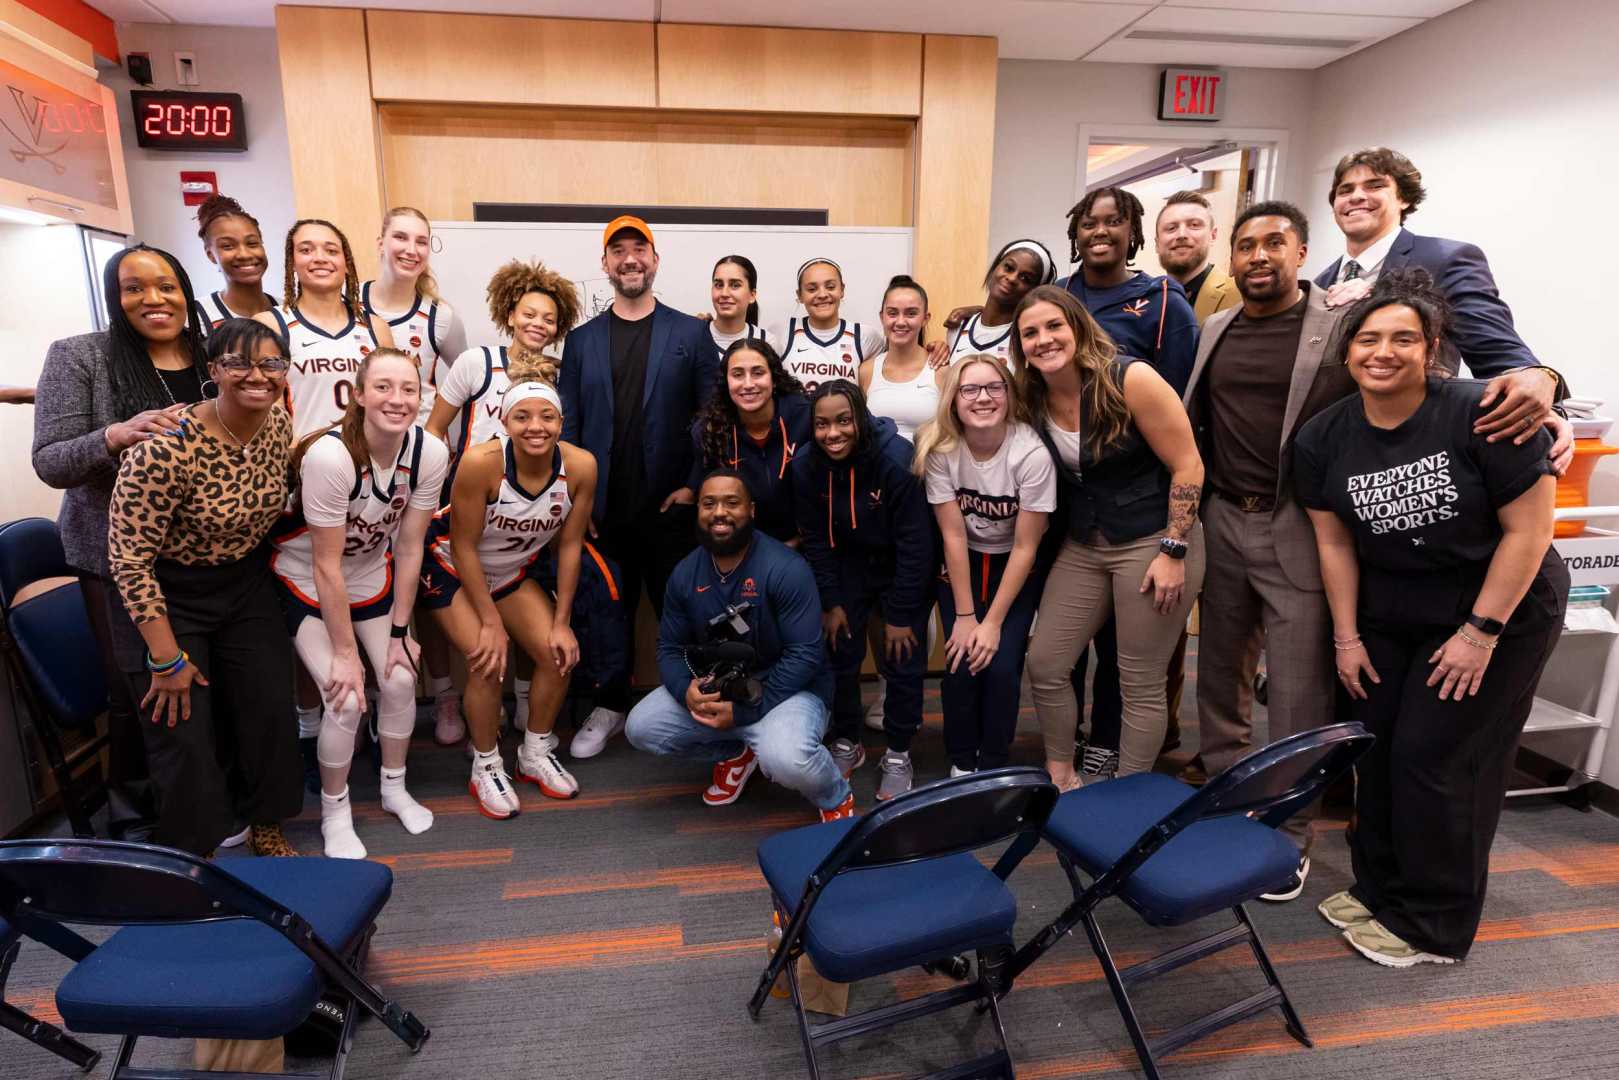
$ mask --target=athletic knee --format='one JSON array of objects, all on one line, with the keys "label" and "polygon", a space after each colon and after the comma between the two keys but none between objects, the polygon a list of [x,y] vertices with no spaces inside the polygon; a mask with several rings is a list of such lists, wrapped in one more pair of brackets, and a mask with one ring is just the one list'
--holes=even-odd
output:
[{"label": "athletic knee", "polygon": [[[673,752],[678,720],[674,713],[684,711],[667,691],[661,687],[642,699],[630,710],[625,723],[625,738],[631,745],[644,752],[661,755]],[[684,719],[691,722],[688,714]]]}]

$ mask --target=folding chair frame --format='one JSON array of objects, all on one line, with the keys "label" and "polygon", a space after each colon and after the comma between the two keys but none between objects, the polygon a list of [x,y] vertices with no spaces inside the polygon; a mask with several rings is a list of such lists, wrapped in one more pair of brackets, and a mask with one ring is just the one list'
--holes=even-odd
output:
[{"label": "folding chair frame", "polygon": [[87,1073],[101,1061],[101,1053],[76,1040],[52,1024],[31,1015],[4,1000],[5,986],[20,947],[20,933],[13,927],[0,934],[0,1027],[12,1031],[40,1047],[68,1061]]},{"label": "folding chair frame", "polygon": [[[982,1077],[1016,1078],[998,1000],[1011,989],[1011,947],[979,950],[972,981],[821,1024],[810,1023],[797,975],[797,959],[805,954],[802,940],[812,909],[825,889],[842,870],[859,868],[873,835],[916,808],[998,788],[1029,787],[1030,804],[1017,829],[998,838],[1015,837],[991,871],[1003,882],[1034,847],[1058,794],[1041,769],[1009,768],[936,782],[901,795],[866,814],[811,874],[795,911],[790,917],[780,897],[772,897],[785,928],[749,1003],[749,1013],[756,1022],[772,986],[785,973],[797,1019],[811,1080],[820,1080],[819,1047],[969,1003],[990,1014],[997,1043],[994,1050],[968,1061],[927,1074],[917,1080],[970,1080]],[[922,966],[931,973],[957,974],[966,964],[959,955]],[[909,860],[897,860],[883,865],[941,857],[995,843],[995,838]]]},{"label": "folding chair frame", "polygon": [[[122,926],[159,922],[186,923],[248,918],[273,929],[313,962],[325,982],[342,992],[346,1015],[330,1070],[325,1073],[275,1074],[341,1080],[360,1008],[379,1019],[416,1054],[432,1034],[413,1014],[382,994],[358,973],[357,966],[367,950],[375,925],[366,928],[345,958],[319,936],[305,918],[207,862],[181,851],[149,845],[107,841],[0,841],[0,873],[9,859],[46,862],[72,860],[188,877],[212,897],[213,914],[181,916],[170,920],[94,918],[84,911],[54,913],[34,907],[27,897],[10,905],[0,891],[0,909],[19,931],[56,949],[77,962],[89,956],[97,947],[61,924],[64,920]],[[136,1067],[129,1064],[141,1035],[124,1035],[109,1080],[259,1080],[272,1074]]]},{"label": "folding chair frame", "polygon": [[[1288,1033],[1307,1048],[1314,1045],[1280,980],[1243,903],[1231,907],[1236,924],[1122,969],[1117,967],[1094,913],[1103,900],[1118,894],[1139,867],[1183,829],[1205,817],[1248,812],[1273,829],[1310,803],[1371,746],[1372,738],[1359,723],[1347,723],[1296,734],[1257,751],[1214,778],[1141,835],[1130,849],[1087,887],[1069,856],[1058,847],[1059,862],[1070,882],[1075,900],[1014,955],[1008,973],[1009,984],[1078,925],[1083,925],[1148,1080],[1161,1080],[1157,1059],[1228,1026],[1272,1008],[1280,1008]],[[1242,944],[1248,944],[1264,977],[1265,988],[1150,1039],[1140,1023],[1129,990],[1203,958]],[[1321,759],[1286,791],[1251,803],[1240,800],[1243,786],[1288,757],[1317,752]]]}]

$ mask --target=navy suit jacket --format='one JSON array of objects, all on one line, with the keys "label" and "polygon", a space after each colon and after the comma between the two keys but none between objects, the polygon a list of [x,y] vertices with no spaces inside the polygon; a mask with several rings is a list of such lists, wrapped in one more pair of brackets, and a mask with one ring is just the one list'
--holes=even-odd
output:
[{"label": "navy suit jacket", "polygon": [[[685,484],[691,468],[692,449],[689,431],[696,412],[714,390],[719,355],[705,323],[658,302],[655,307],[643,394],[643,449],[648,494],[661,498]],[[614,425],[614,401],[610,347],[610,312],[605,311],[569,333],[565,340],[558,387],[564,414],[562,438],[591,452],[597,460],[598,478],[592,517],[599,526],[605,517]]]},{"label": "navy suit jacket", "polygon": [[[1457,354],[1474,377],[1489,378],[1525,367],[1539,366],[1538,360],[1516,332],[1509,306],[1502,300],[1483,251],[1473,244],[1441,238],[1420,236],[1401,228],[1378,274],[1414,266],[1425,268],[1452,308],[1451,327],[1439,361],[1453,374],[1458,373]],[[1338,259],[1314,280],[1318,286],[1329,288],[1336,280],[1342,260]]]}]

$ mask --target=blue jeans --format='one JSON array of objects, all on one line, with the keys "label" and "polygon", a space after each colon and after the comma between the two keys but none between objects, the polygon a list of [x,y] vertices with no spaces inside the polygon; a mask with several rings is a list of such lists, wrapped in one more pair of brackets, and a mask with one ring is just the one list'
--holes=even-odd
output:
[{"label": "blue jeans", "polygon": [[821,809],[836,809],[849,795],[851,789],[822,743],[829,721],[829,707],[814,693],[799,691],[769,711],[753,724],[720,731],[698,723],[686,707],[661,686],[637,703],[628,716],[624,735],[634,747],[654,755],[692,758],[715,763],[741,755],[744,748],[754,751],[763,774],[774,781],[801,794]]}]

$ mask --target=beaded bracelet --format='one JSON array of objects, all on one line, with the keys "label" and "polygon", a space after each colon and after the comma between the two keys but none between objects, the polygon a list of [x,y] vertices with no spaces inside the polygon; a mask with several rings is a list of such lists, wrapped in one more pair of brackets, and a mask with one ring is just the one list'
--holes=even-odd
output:
[{"label": "beaded bracelet", "polygon": [[1354,649],[1362,647],[1362,641],[1361,636],[1357,635],[1351,638],[1340,639],[1334,638],[1334,646],[1337,651],[1350,651]]},{"label": "beaded bracelet", "polygon": [[160,664],[154,661],[148,650],[145,659],[145,665],[150,674],[154,676],[164,676],[174,674],[183,669],[190,658],[183,649],[171,660]]},{"label": "beaded bracelet", "polygon": [[1493,642],[1486,642],[1472,636],[1464,629],[1458,628],[1457,635],[1466,643],[1476,648],[1492,651],[1498,646],[1499,641]]}]

